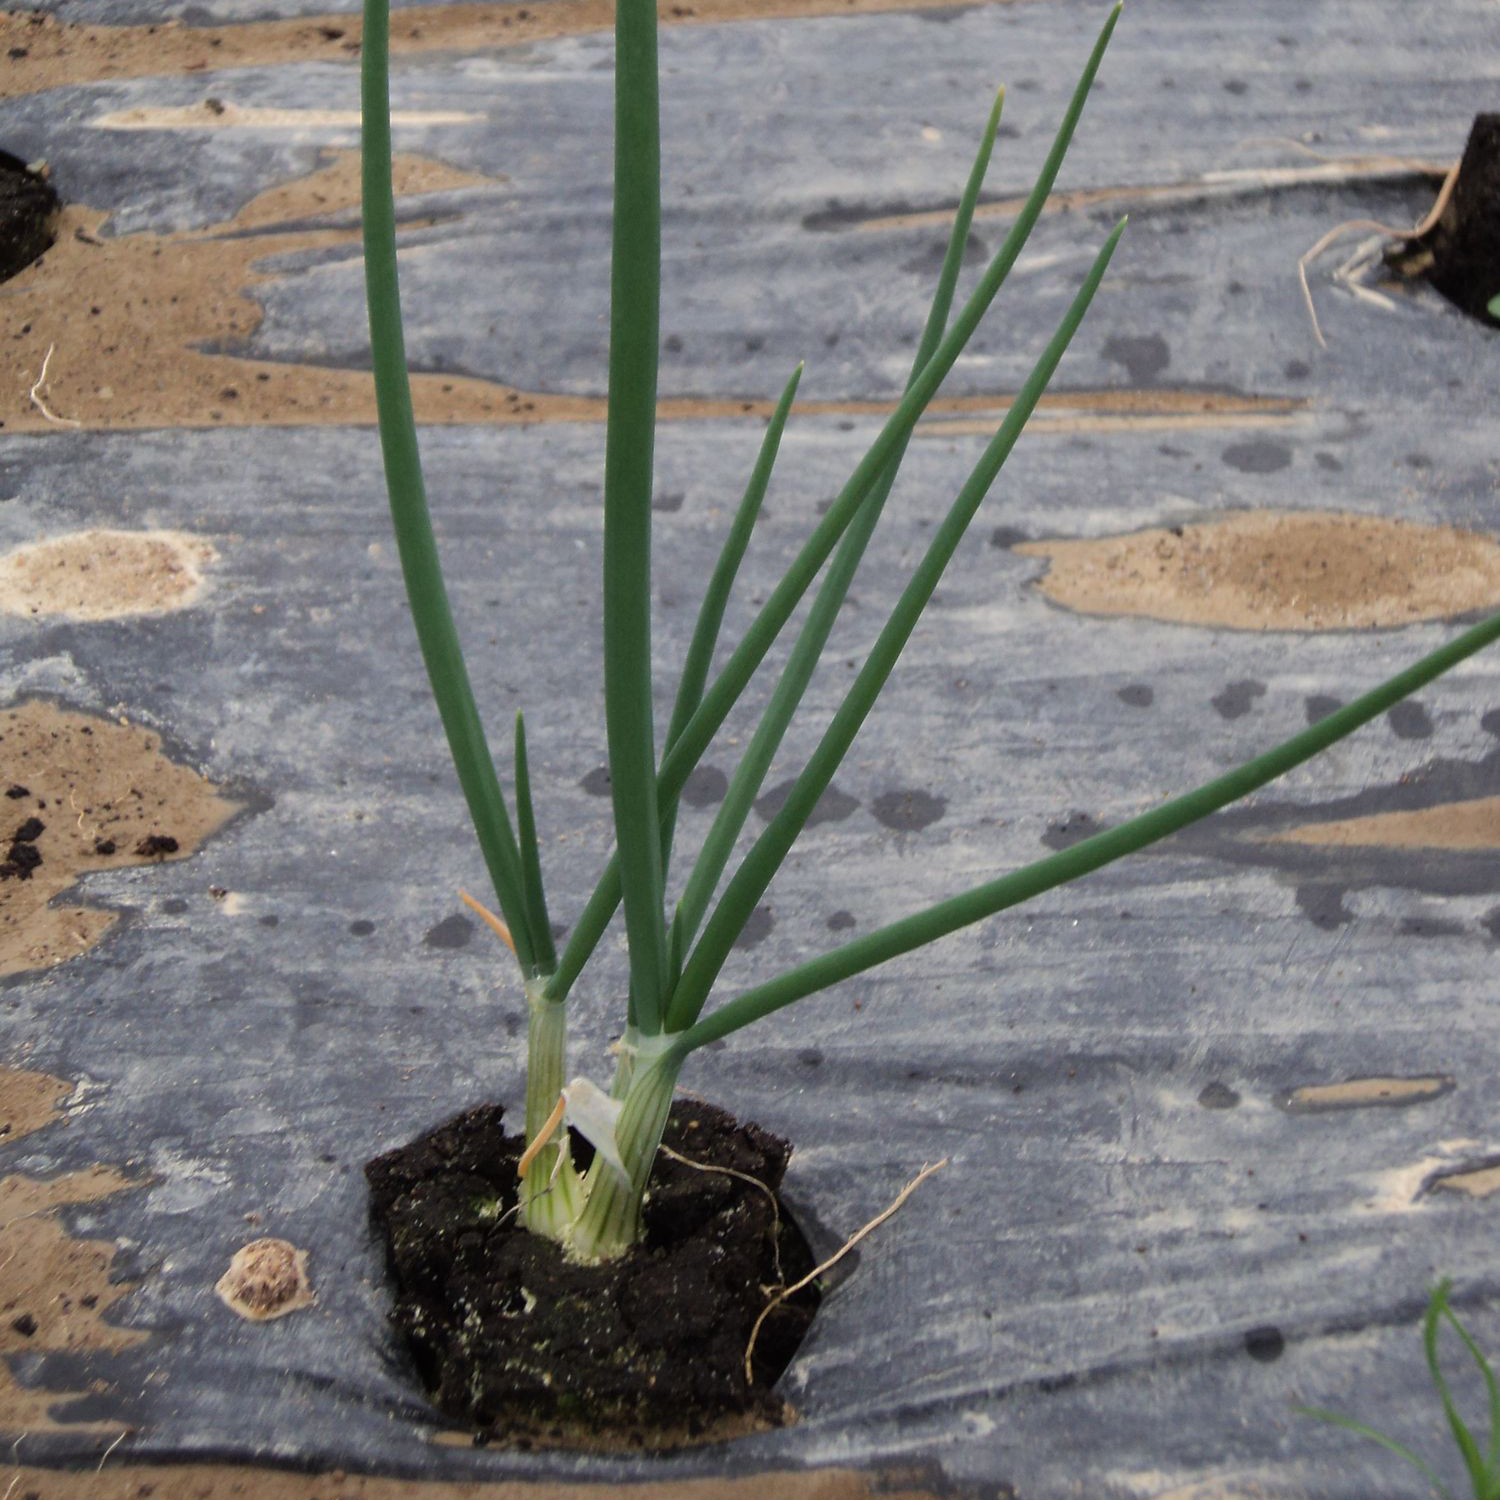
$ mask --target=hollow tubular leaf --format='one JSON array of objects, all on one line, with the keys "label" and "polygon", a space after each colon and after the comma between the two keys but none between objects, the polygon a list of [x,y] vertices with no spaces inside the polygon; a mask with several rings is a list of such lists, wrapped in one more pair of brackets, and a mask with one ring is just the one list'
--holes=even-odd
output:
[{"label": "hollow tubular leaf", "polygon": [[1500,637],[1500,614],[1496,614],[1309,728],[1236,769],[1119,826],[1096,834],[1065,850],[881,928],[741,994],[682,1033],[676,1040],[688,1050],[724,1037],[789,1004],[1094,871],[1163,838],[1240,799],[1316,755]]},{"label": "hollow tubular leaf", "polygon": [[[664,756],[658,778],[658,798],[665,803],[675,798],[766,654],[900,444],[908,436],[971,337],[1020,254],[1052,188],[1122,8],[1118,3],[1112,10],[1092,50],[1035,185],[1002,244],[934,354],[898,404],[829,509],[798,554],[707,691],[689,723]],[[603,933],[621,897],[621,867],[617,856],[612,856],[567,943],[548,991],[552,998],[565,997]]]},{"label": "hollow tubular leaf", "polygon": [[671,1029],[679,1031],[695,1021],[735,940],[794,843],[874,705],[968,527],[1023,430],[1093,299],[1124,229],[1123,219],[1100,251],[1065,316],[944,519],[824,735],[779,810],[743,860],[685,964],[669,1013]]},{"label": "hollow tubular leaf", "polygon": [[[779,746],[809,684],[901,466],[909,440],[904,438],[842,539],[765,710],[743,755],[686,883],[673,918],[669,944],[674,960],[674,975],[680,977],[681,955],[692,941]],[[1003,105],[1003,89],[995,99],[954,220],[936,288],[907,387],[916,379],[941,340],[946,325],[974,211],[991,156]]]},{"label": "hollow tubular leaf", "polygon": [[614,195],[608,404],[604,493],[604,692],[609,765],[636,1019],[647,1032],[658,1029],[666,985],[666,940],[651,679],[651,503],[659,328],[660,240],[660,159],[655,0],[617,0],[616,17]]},{"label": "hollow tubular leaf", "polygon": [[367,296],[378,419],[390,505],[403,574],[422,655],[461,786],[499,904],[509,926],[524,974],[536,973],[540,961],[528,919],[521,860],[480,719],[450,609],[427,504],[406,365],[397,264],[389,102],[389,0],[366,0],[362,52],[362,212]]},{"label": "hollow tubular leaf", "polygon": [[[788,416],[805,366],[799,363],[786,385],[766,429],[755,464],[706,589],[686,655],[666,739],[668,748],[678,739],[701,701],[730,594],[766,493]],[[669,862],[677,805],[675,797],[661,804],[663,874]]]},{"label": "hollow tubular leaf", "polygon": [[517,811],[517,828],[528,919],[539,967],[549,974],[557,965],[545,897],[529,772],[529,763],[523,715],[518,712],[515,723],[514,770]]}]

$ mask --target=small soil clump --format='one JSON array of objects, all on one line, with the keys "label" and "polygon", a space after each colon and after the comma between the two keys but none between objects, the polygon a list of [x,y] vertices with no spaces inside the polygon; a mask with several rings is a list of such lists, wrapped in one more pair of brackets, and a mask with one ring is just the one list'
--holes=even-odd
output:
[{"label": "small soil clump", "polygon": [[790,1152],[788,1144],[703,1103],[679,1100],[673,1107],[646,1198],[643,1242],[618,1260],[597,1267],[571,1263],[557,1244],[526,1232],[517,1222],[516,1166],[525,1142],[503,1132],[501,1106],[478,1107],[366,1165],[374,1220],[384,1234],[397,1293],[393,1316],[434,1404],[484,1439],[529,1446],[670,1448],[780,1425],[792,1414],[771,1388],[794,1356],[820,1300],[813,1287],[778,1305],[761,1327],[754,1349],[754,1381],[745,1381],[744,1357],[755,1322],[778,1288],[802,1279],[814,1264],[805,1240],[776,1196]]},{"label": "small soil clump", "polygon": [[61,207],[57,194],[39,173],[29,170],[26,164],[9,153],[0,150],[0,282],[7,280],[39,258],[53,244],[55,221]]},{"label": "small soil clump", "polygon": [[1500,319],[1490,313],[1488,304],[1500,294],[1500,113],[1481,113],[1475,117],[1452,193],[1439,221],[1424,236],[1407,241],[1387,254],[1388,263],[1407,277],[1424,275],[1439,292],[1471,316],[1492,327],[1500,327]]}]

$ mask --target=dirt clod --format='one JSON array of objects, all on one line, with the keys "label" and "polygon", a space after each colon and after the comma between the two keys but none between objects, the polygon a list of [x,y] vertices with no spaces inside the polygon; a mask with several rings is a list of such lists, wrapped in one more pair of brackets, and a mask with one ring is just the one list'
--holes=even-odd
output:
[{"label": "dirt clod", "polygon": [[1500,292],[1500,113],[1480,113],[1474,119],[1451,196],[1437,223],[1425,234],[1394,248],[1387,256],[1388,263],[1407,276],[1423,276],[1450,301],[1482,323],[1500,328],[1500,319],[1490,313],[1489,304]]},{"label": "dirt clod", "polygon": [[[5,281],[39,258],[53,243],[55,222],[60,209],[58,196],[40,173],[29,169],[25,163],[8,153],[0,151],[0,282]],[[17,48],[9,53],[12,60],[17,58]]]},{"label": "dirt clod", "polygon": [[223,1302],[242,1317],[254,1321],[269,1321],[312,1305],[315,1301],[307,1274],[308,1254],[282,1239],[262,1238],[243,1246],[232,1258],[229,1268],[216,1285],[215,1291]]}]

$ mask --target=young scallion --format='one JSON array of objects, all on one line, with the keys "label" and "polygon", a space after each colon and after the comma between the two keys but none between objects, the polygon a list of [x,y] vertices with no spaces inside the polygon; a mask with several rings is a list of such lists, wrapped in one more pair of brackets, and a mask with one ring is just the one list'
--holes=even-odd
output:
[{"label": "young scallion", "polygon": [[[715,985],[730,951],[868,716],[969,524],[1028,420],[1096,292],[1125,224],[1108,235],[1063,318],[945,516],[818,744],[776,815],[723,882],[750,808],[804,693],[897,474],[911,433],[1013,267],[1048,198],[1121,9],[1110,11],[1032,191],[969,298],[953,313],[957,275],[999,123],[1003,96],[994,102],[956,218],[906,393],[717,674],[710,671],[727,599],[764,495],[800,377],[800,366],[784,389],[704,598],[659,758],[652,710],[650,544],[660,287],[660,161],[654,0],[617,0],[613,243],[604,515],[604,705],[617,848],[559,955],[551,944],[522,725],[516,725],[514,825],[499,785],[448,606],[425,496],[406,369],[397,276],[388,89],[389,0],[367,0],[363,45],[364,225],[368,301],[381,437],[394,526],[422,654],[503,920],[494,918],[516,954],[529,1007],[524,1222],[585,1262],[612,1259],[639,1237],[642,1196],[681,1069],[692,1052],[801,999],[1127,855],[1237,800],[1336,742],[1500,635],[1500,615],[1473,628],[1383,685],[1245,765],[1122,825],[853,940],[711,1008]],[[820,572],[821,580],[716,818],[669,914],[666,897],[679,797],[689,776]],[[615,1075],[608,1092],[581,1078],[566,1083],[567,1003],[571,988],[621,904],[629,949],[629,998]],[[565,1123],[596,1146],[587,1172],[572,1163]]]}]

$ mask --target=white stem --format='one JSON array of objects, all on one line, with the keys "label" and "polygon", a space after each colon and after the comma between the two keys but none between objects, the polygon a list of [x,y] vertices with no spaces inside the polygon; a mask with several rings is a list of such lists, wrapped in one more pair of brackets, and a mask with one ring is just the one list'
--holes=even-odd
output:
[{"label": "white stem", "polygon": [[[529,1146],[546,1125],[563,1089],[566,1060],[566,1003],[545,998],[543,979],[534,978],[525,982],[528,1010],[525,1134]],[[522,1218],[528,1230],[554,1240],[563,1241],[580,1208],[580,1180],[572,1162],[565,1132],[558,1142],[546,1145],[536,1154],[521,1185]]]},{"label": "white stem", "polygon": [[616,1130],[617,1150],[626,1170],[628,1181],[597,1159],[586,1176],[587,1202],[566,1238],[570,1254],[579,1261],[595,1263],[614,1259],[628,1250],[641,1238],[641,1202],[668,1116],[683,1058],[674,1045],[675,1037],[658,1035],[635,1037],[635,1055]]}]

